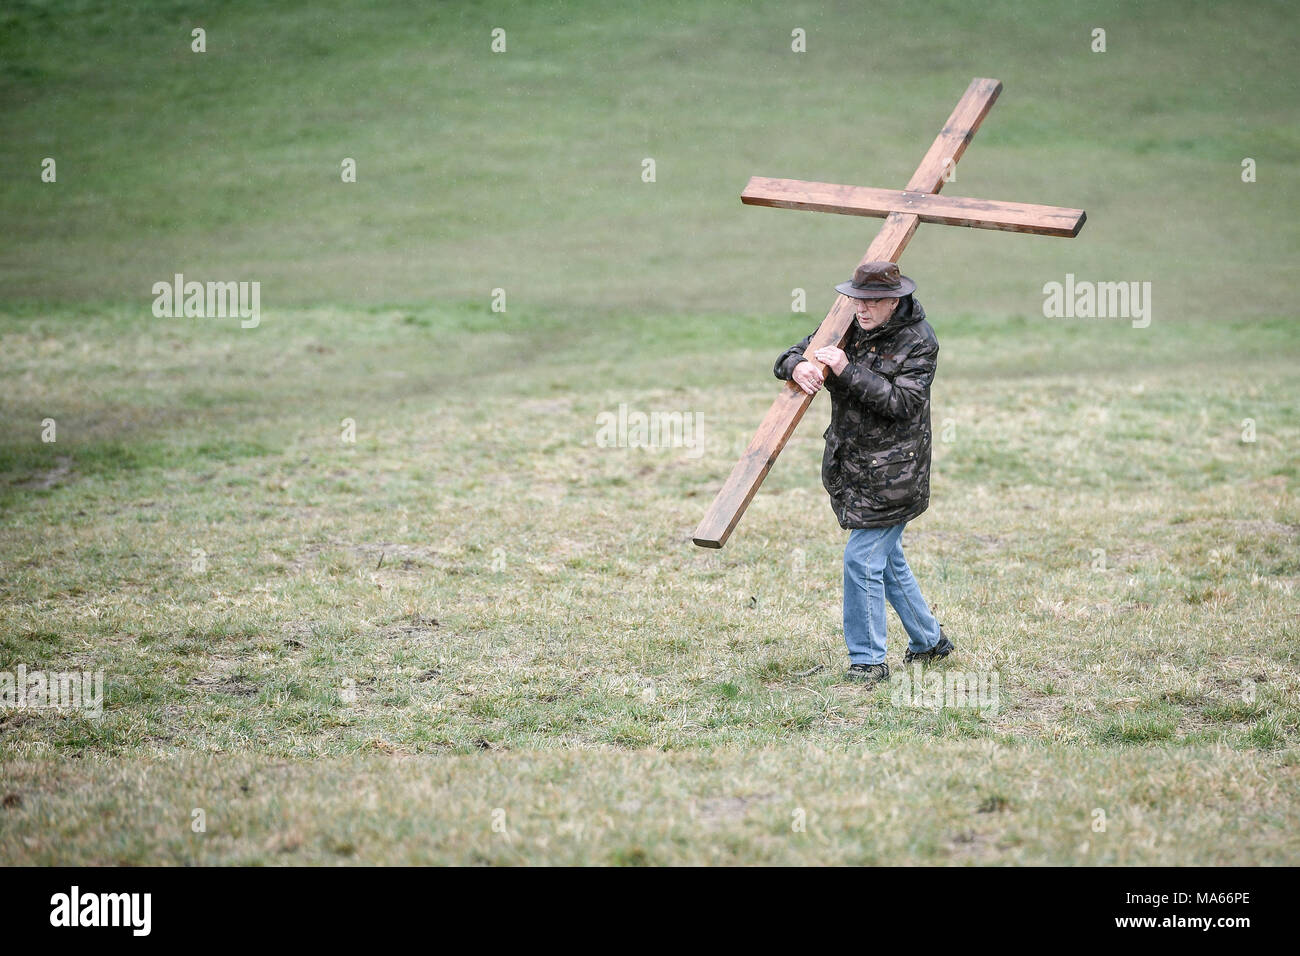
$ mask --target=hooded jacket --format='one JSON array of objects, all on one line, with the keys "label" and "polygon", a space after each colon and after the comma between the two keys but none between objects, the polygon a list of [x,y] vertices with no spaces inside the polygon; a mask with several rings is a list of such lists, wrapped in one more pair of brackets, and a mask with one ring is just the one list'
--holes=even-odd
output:
[{"label": "hooded jacket", "polygon": [[[844,350],[849,361],[841,375],[828,371],[825,386],[832,400],[831,422],[823,436],[826,441],[822,465],[822,480],[842,529],[886,527],[916,518],[928,508],[931,449],[930,386],[937,367],[938,341],[920,303],[910,294],[902,298],[888,321],[875,330],[865,331],[853,320]],[[812,338],[812,333],[780,355],[773,368],[777,378],[789,381]]]}]

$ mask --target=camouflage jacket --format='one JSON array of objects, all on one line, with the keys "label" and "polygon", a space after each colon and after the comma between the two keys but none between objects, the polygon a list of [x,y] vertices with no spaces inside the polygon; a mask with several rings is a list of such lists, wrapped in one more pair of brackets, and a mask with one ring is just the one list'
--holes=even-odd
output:
[{"label": "camouflage jacket", "polygon": [[[823,436],[826,441],[822,464],[822,484],[831,497],[833,510],[843,529],[886,527],[916,518],[928,508],[931,449],[930,386],[937,366],[938,342],[919,301],[906,295],[885,325],[866,333],[854,320],[844,347],[849,363],[839,376],[827,370],[826,389],[832,398],[831,422]],[[811,340],[811,334],[777,358],[773,374],[788,381]]]}]

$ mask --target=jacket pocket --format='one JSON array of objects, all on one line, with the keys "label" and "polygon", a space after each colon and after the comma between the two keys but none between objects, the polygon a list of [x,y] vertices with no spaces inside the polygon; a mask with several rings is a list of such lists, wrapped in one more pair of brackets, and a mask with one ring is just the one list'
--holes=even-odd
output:
[{"label": "jacket pocket", "polygon": [[928,447],[923,439],[917,439],[883,449],[855,452],[854,464],[860,478],[862,494],[874,510],[887,510],[909,504],[924,492]]}]

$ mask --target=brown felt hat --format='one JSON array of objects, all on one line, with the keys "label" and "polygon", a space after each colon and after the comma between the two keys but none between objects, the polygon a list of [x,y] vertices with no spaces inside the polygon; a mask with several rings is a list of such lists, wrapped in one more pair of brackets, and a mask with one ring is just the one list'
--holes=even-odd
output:
[{"label": "brown felt hat", "polygon": [[911,294],[916,288],[915,282],[906,276],[902,276],[897,265],[889,261],[870,261],[862,264],[856,269],[853,279],[839,284],[835,287],[838,292],[850,297],[860,299],[899,298]]}]

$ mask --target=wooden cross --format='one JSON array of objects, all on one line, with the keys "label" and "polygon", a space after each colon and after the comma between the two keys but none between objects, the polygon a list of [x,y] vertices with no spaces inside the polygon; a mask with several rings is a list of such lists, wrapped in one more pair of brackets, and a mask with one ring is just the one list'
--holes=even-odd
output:
[{"label": "wooden cross", "polygon": [[[976,77],[969,86],[903,191],[753,177],[740,197],[745,204],[885,218],[885,224],[860,262],[887,260],[897,262],[921,221],[1070,238],[1077,235],[1087,218],[1082,210],[1020,203],[937,196],[1002,89],[1000,80]],[[722,548],[814,397],[788,381],[692,536],[696,546]],[[807,357],[825,376],[824,365],[811,357],[820,348],[830,345],[844,346],[854,315],[854,300],[840,293],[806,349]]]}]

